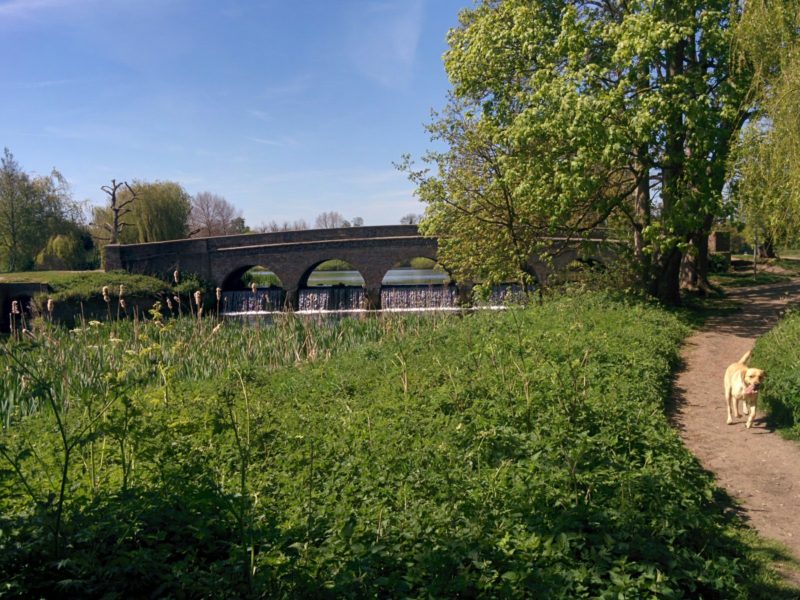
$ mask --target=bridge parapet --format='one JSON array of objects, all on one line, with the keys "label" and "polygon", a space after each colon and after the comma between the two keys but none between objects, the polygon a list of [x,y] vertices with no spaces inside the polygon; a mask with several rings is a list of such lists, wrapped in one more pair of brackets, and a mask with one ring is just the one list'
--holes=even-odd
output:
[{"label": "bridge parapet", "polygon": [[[168,278],[176,268],[185,273],[194,273],[210,284],[222,287],[251,267],[262,266],[274,272],[282,282],[288,301],[295,305],[299,290],[306,284],[308,276],[320,263],[333,259],[344,260],[360,272],[365,282],[365,292],[373,308],[379,308],[381,283],[387,271],[400,262],[418,257],[437,259],[438,243],[436,238],[422,236],[413,224],[248,234],[179,240],[142,244],[105,246],[105,270],[120,269]],[[531,264],[540,281],[546,281],[550,267],[532,258]],[[579,255],[576,247],[558,258],[565,264]],[[564,241],[559,238],[552,238],[555,247]]]}]

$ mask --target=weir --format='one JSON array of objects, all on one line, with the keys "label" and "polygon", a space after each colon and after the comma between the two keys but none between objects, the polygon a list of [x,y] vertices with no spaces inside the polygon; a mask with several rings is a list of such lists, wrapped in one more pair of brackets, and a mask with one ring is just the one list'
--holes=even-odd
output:
[{"label": "weir", "polygon": [[[430,284],[426,285],[393,285],[383,286],[380,292],[382,310],[412,310],[453,309],[465,304],[466,296],[455,284]],[[298,310],[304,312],[329,311],[355,311],[367,309],[366,289],[362,286],[332,285],[305,288],[299,291]],[[284,290],[275,286],[252,290],[222,292],[222,313],[227,314],[255,314],[267,312],[279,312],[286,309]],[[496,285],[487,299],[474,301],[474,307],[495,307],[526,303],[526,292],[517,284]]]}]

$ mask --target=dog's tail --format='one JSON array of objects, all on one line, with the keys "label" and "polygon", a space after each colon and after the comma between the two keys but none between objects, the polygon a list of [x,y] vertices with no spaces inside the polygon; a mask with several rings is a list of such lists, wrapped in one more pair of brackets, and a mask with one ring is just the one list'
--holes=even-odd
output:
[{"label": "dog's tail", "polygon": [[738,362],[742,364],[746,364],[747,360],[749,359],[751,355],[751,351],[747,351],[740,359]]}]

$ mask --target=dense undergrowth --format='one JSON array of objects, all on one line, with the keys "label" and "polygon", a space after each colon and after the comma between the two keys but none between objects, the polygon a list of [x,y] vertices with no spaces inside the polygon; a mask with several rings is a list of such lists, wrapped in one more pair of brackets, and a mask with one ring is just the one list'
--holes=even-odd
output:
[{"label": "dense undergrowth", "polygon": [[767,410],[775,425],[793,437],[800,438],[800,366],[797,359],[797,350],[800,345],[800,311],[795,310],[791,312],[771,331],[757,340],[752,361],[753,365],[766,370],[768,376],[759,400]]},{"label": "dense undergrowth", "polygon": [[685,329],[673,316],[648,306],[584,294],[528,309],[453,318],[346,321],[309,332],[293,318],[270,329],[211,329],[211,324],[117,325],[111,342],[107,325],[69,334],[50,332],[23,346],[14,346],[6,356],[0,490],[0,597],[339,597],[746,598],[760,574],[734,524],[723,516],[711,477],[697,465],[663,415],[672,370]]}]

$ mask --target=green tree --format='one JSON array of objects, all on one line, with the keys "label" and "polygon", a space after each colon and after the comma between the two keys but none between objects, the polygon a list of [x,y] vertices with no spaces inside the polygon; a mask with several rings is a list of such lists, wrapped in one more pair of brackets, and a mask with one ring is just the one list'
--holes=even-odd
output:
[{"label": "green tree", "polygon": [[[121,224],[118,234],[118,242],[125,244],[161,241],[188,237],[188,225],[191,208],[191,197],[178,183],[169,181],[145,182],[134,180],[129,187],[121,188],[116,192],[117,202],[120,206],[125,205],[126,210],[124,214],[120,213],[119,219]],[[112,227],[113,217],[110,207],[94,207],[93,212],[94,235],[98,241],[108,243],[108,227]],[[131,188],[135,193],[135,201],[125,204],[132,197]]]},{"label": "green tree", "polygon": [[32,177],[22,170],[7,147],[0,162],[0,267],[7,271],[29,270],[34,264],[35,258],[51,236],[61,230],[79,223],[81,219],[80,207],[72,201],[67,184],[63,177],[55,170],[48,176]]},{"label": "green tree", "polygon": [[800,46],[800,6],[795,2],[750,2],[737,29],[736,40],[740,58],[755,74],[752,88],[755,110],[739,140],[732,163],[733,173],[732,191],[740,212],[738,216],[746,222],[749,236],[760,246],[766,256],[774,256],[775,246],[795,244],[800,240],[800,129],[797,125],[797,116],[800,112]]},{"label": "green tree", "polygon": [[425,159],[435,171],[410,171],[420,197],[428,206],[422,230],[440,236],[443,260],[463,277],[496,279],[514,274],[524,281],[529,275],[529,256],[554,252],[543,236],[580,237],[615,218],[626,222],[644,285],[665,302],[679,303],[680,265],[693,243],[702,254],[702,243],[721,207],[729,147],[742,123],[748,73],[741,69],[734,78],[730,59],[731,35],[739,4],[728,0],[669,0],[662,2],[603,2],[559,0],[485,0],[474,9],[461,11],[459,27],[449,32],[445,66],[452,85],[451,101],[430,127],[433,138],[445,142],[447,150],[429,153]]},{"label": "green tree", "polygon": [[97,253],[92,239],[87,229],[76,225],[63,227],[63,232],[51,236],[44,249],[37,254],[35,263],[37,269],[54,270],[79,270],[97,267]]}]

